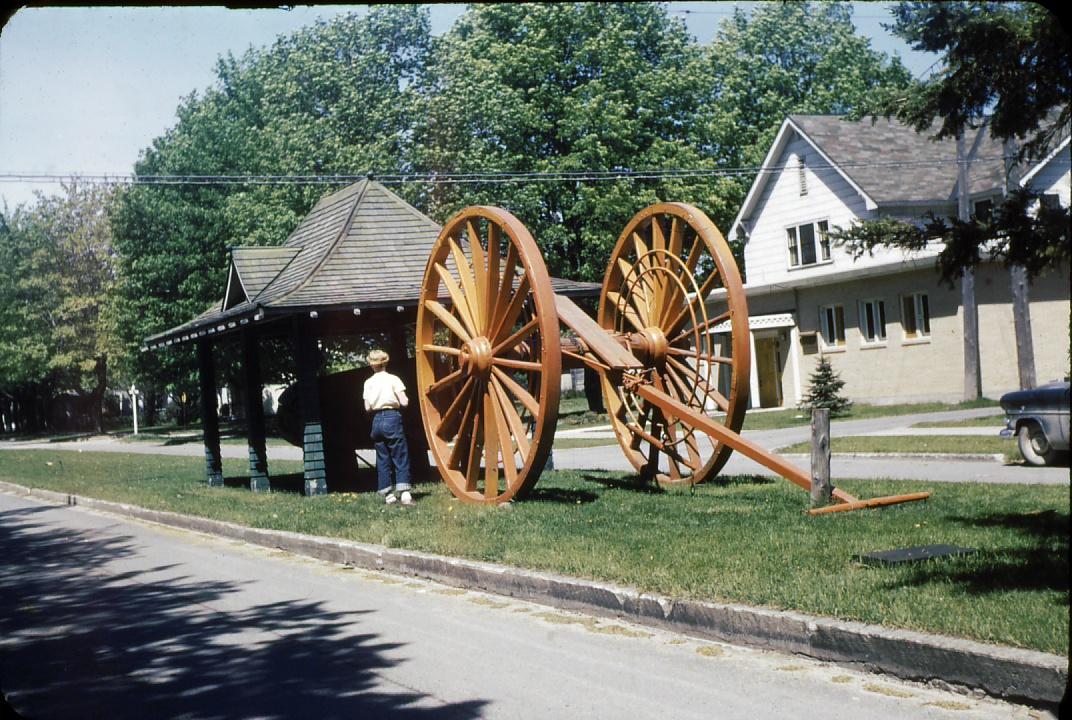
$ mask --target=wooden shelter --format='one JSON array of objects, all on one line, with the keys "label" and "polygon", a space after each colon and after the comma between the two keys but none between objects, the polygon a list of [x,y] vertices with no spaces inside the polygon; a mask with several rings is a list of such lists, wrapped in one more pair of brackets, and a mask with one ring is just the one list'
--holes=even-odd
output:
[{"label": "wooden shelter", "polygon": [[[382,333],[390,338],[390,352],[398,369],[413,372],[405,336],[415,322],[425,267],[441,227],[379,183],[366,179],[323,197],[280,247],[233,247],[223,299],[188,322],[145,339],[147,349],[158,349],[177,344],[196,343],[198,351],[207,478],[210,485],[223,485],[213,346],[219,337],[240,337],[245,384],[251,490],[269,490],[259,352],[260,339],[271,336],[291,338],[296,362],[306,496],[326,493],[328,479],[324,454],[324,424],[318,379],[321,363],[318,340],[325,336]],[[553,291],[564,296],[598,296],[599,285],[552,278]],[[363,412],[358,398],[353,413]]]}]

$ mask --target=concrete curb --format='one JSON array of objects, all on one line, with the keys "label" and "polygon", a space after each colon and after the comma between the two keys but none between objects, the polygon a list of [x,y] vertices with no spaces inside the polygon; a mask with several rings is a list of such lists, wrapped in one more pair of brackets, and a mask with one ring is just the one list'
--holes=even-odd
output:
[{"label": "concrete curb", "polygon": [[[998,453],[910,453],[856,453],[838,452],[833,455],[833,459],[842,458],[867,459],[905,459],[978,462],[994,462],[1005,463],[1005,455]],[[781,457],[790,458],[810,458],[810,455],[803,453],[779,453]]]},{"label": "concrete curb", "polygon": [[1068,686],[1068,658],[1051,654],[800,613],[729,604],[677,599],[601,582],[505,566],[282,531],[252,528],[230,523],[0,482],[0,491],[59,504],[76,505],[166,525],[239,540],[331,562],[419,577],[466,589],[479,590],[602,616],[613,617],[707,639],[801,655],[961,691],[979,690],[991,696],[1041,707],[1055,708]]}]

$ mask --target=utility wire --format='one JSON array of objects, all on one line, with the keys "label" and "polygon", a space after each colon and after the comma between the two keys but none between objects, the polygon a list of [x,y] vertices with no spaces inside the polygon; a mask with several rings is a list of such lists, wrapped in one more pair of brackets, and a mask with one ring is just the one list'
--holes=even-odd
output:
[{"label": "utility wire", "polygon": [[[195,174],[161,175],[22,172],[0,172],[0,183],[52,184],[81,182],[123,185],[308,185],[350,183],[370,178],[384,185],[398,185],[413,183],[440,185],[525,183],[531,182],[611,182],[634,180],[655,180],[738,177],[794,170],[795,166],[778,165],[767,168],[760,166],[728,168],[709,168],[645,170],[507,172],[475,173],[411,173],[295,174],[277,175],[261,174],[205,175]],[[956,165],[957,159],[927,159],[929,160],[846,163],[808,163],[807,167],[813,170],[831,169],[850,170],[861,167],[891,169],[932,168]],[[972,163],[1003,160],[1000,155],[977,156],[966,161]]]}]

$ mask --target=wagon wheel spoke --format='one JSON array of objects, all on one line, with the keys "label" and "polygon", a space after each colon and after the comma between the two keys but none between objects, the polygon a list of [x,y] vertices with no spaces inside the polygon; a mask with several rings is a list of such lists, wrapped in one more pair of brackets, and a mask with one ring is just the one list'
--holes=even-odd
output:
[{"label": "wagon wheel spoke", "polygon": [[498,474],[499,464],[500,443],[495,418],[495,410],[493,396],[489,393],[485,393],[483,399],[484,405],[482,417],[482,422],[484,430],[484,454],[485,466],[484,495],[486,499],[492,499],[499,494]]},{"label": "wagon wheel spoke", "polygon": [[477,336],[479,324],[476,319],[476,315],[467,298],[449,270],[442,264],[436,264],[435,268],[439,275],[441,280],[451,299],[451,307],[457,312],[470,336]]},{"label": "wagon wheel spoke", "polygon": [[462,322],[436,300],[425,300],[424,307],[431,312],[455,335],[464,342],[470,341],[474,337],[463,327]]},{"label": "wagon wheel spoke", "polygon": [[466,381],[459,393],[441,416],[437,434],[443,439],[447,441],[453,438],[464,427],[464,419],[469,413],[475,382],[470,376]]},{"label": "wagon wheel spoke", "polygon": [[[679,455],[678,459],[694,473],[698,472],[703,464],[693,430],[682,423],[682,428],[684,432],[682,439],[686,446],[689,457],[687,461]],[[667,377],[670,381],[666,386],[667,392],[685,404],[689,404],[692,398],[692,394],[676,374],[668,370]],[[676,432],[671,427],[671,440],[677,444]]]},{"label": "wagon wheel spoke", "polygon": [[531,394],[511,377],[498,367],[492,366],[492,372],[495,378],[499,380],[506,389],[523,404],[530,414],[534,416],[538,415],[539,409],[539,403]]},{"label": "wagon wheel spoke", "polygon": [[486,323],[485,311],[490,306],[483,300],[486,299],[488,270],[486,263],[486,259],[476,222],[471,220],[466,223],[466,233],[468,237],[472,259],[472,269],[474,281],[474,291],[472,303],[474,307],[474,314],[479,330],[478,334],[482,334],[485,329]]},{"label": "wagon wheel spoke", "polygon": [[[481,455],[480,450],[481,427],[483,418],[481,413],[474,413],[474,417],[471,431],[469,435],[468,452],[468,460],[465,475],[465,489],[470,492],[475,491],[479,477]],[[472,405],[476,406],[475,401]]]},{"label": "wagon wheel spoke", "polygon": [[455,385],[460,381],[468,378],[460,367],[449,374],[438,380],[430,386],[427,391],[430,394],[436,394]]},{"label": "wagon wheel spoke", "polygon": [[536,362],[506,358],[495,357],[492,361],[493,365],[503,368],[507,368],[515,370],[530,372],[540,372],[542,369],[542,365]]},{"label": "wagon wheel spoke", "polygon": [[[643,332],[647,326],[642,318],[636,305],[632,301],[631,297],[624,305],[624,316],[636,332]],[[623,307],[622,299],[620,294],[616,292],[608,292],[608,298],[619,307]]]},{"label": "wagon wheel spoke", "polygon": [[[472,298],[472,301],[467,301],[475,305],[478,297],[474,275],[468,259],[459,243],[452,237],[448,237],[448,241],[450,249],[459,277],[466,298]],[[479,241],[475,244],[479,247]],[[474,316],[478,314],[474,312]]]},{"label": "wagon wheel spoke", "polygon": [[[662,327],[671,311],[684,297],[681,292],[682,285],[678,283],[683,279],[678,275],[676,263],[663,263],[679,282],[671,282],[668,278],[664,281],[662,289],[659,312],[656,324]],[[677,258],[681,255],[684,233],[684,224],[677,216],[671,218],[671,227],[666,249],[670,257]]]},{"label": "wagon wheel spoke", "polygon": [[703,377],[696,371],[688,365],[673,358],[668,358],[668,365],[673,367],[680,372],[687,378],[693,381],[704,393],[707,397],[713,401],[720,410],[727,411],[729,404],[728,399],[720,393],[708,383],[707,379]]},{"label": "wagon wheel spoke", "polygon": [[695,326],[684,330],[670,340],[670,345],[675,345],[684,340],[694,333],[704,333],[713,328],[730,319],[732,311],[728,310]]},{"label": "wagon wheel spoke", "polygon": [[652,311],[648,319],[651,325],[658,325],[665,310],[667,288],[671,284],[665,273],[668,268],[668,261],[665,256],[668,251],[668,242],[660,216],[656,215],[651,218],[651,251],[649,266],[653,269],[658,268],[658,272],[652,273],[653,283],[653,290]]},{"label": "wagon wheel spoke", "polygon": [[650,275],[643,274],[646,267],[646,260],[640,259],[633,263],[623,258],[618,258],[617,265],[623,279],[632,279],[638,287],[643,288],[643,293],[632,293],[626,302],[632,303],[640,321],[642,327],[646,327],[649,323],[649,309],[650,303],[648,297],[651,280]]},{"label": "wagon wheel spoke", "polygon": [[467,404],[464,415],[459,424],[459,430],[448,458],[448,467],[459,471],[465,469],[470,448],[470,440],[473,433],[473,425],[475,418],[476,402],[472,401]]},{"label": "wagon wheel spoke", "polygon": [[486,286],[484,297],[484,303],[487,310],[483,331],[487,334],[491,330],[490,326],[496,299],[499,289],[501,267],[500,266],[500,255],[501,229],[495,223],[489,223],[488,232],[488,240]]},{"label": "wagon wheel spoke", "polygon": [[694,304],[701,305],[705,302],[707,297],[714,288],[716,283],[721,279],[717,269],[713,269],[710,275],[705,278],[696,295],[682,308],[676,314],[672,316],[670,321],[662,325],[662,326],[668,334],[672,334],[677,331],[690,316],[689,307]]},{"label": "wagon wheel spoke", "polygon": [[494,380],[486,399],[491,405],[491,416],[501,453],[503,469],[506,480],[508,486],[516,481],[517,471],[515,460],[515,445],[516,437],[511,431],[510,424],[505,415],[506,411],[502,404],[501,396],[495,388]]},{"label": "wagon wheel spoke", "polygon": [[490,335],[493,342],[498,342],[506,332],[511,332],[519,316],[528,297],[529,281],[528,274],[521,276],[516,290],[509,304],[501,316],[495,321],[494,328]]},{"label": "wagon wheel spoke", "polygon": [[510,430],[510,434],[518,445],[518,450],[523,458],[529,454],[529,440],[523,422],[512,401],[510,401],[506,392],[498,378],[492,377],[491,384],[497,397],[499,406]]},{"label": "wagon wheel spoke", "polygon": [[517,265],[519,258],[514,247],[511,243],[507,250],[503,271],[498,280],[498,287],[488,324],[488,336],[494,340],[501,320],[510,304],[515,293],[514,282],[517,277]]},{"label": "wagon wheel spoke", "polygon": [[[655,443],[649,442],[648,453],[646,462],[642,470],[642,474],[646,477],[652,478],[656,478],[658,474],[659,447]],[[653,437],[656,434],[652,433]]]},{"label": "wagon wheel spoke", "polygon": [[538,318],[533,318],[515,332],[507,339],[502,341],[495,346],[492,351],[493,355],[498,356],[512,349],[527,338],[538,329]]},{"label": "wagon wheel spoke", "polygon": [[420,347],[424,352],[431,353],[441,353],[456,356],[460,355],[461,353],[460,349],[455,347],[435,345],[436,344],[424,344]]}]

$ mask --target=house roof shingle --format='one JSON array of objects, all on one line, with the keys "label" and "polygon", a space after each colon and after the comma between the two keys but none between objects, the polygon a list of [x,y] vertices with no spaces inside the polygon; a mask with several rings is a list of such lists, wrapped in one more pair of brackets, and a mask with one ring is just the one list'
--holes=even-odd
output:
[{"label": "house roof shingle", "polygon": [[[322,198],[280,247],[237,247],[232,249],[230,275],[241,279],[241,292],[230,283],[226,298],[188,322],[145,339],[150,348],[185,341],[203,334],[206,328],[233,327],[237,320],[261,311],[292,312],[314,308],[416,306],[427,260],[441,227],[379,183],[365,179]],[[600,285],[552,278],[554,292],[573,296],[598,294]]]},{"label": "house roof shingle", "polygon": [[[804,134],[846,175],[879,205],[942,201],[955,199],[957,180],[956,140],[952,139],[931,140],[932,133],[920,133],[894,119],[847,121],[842,116],[819,115],[790,115],[789,121]],[[976,193],[1001,188],[1004,181],[1003,151],[1000,141],[995,140],[985,126],[980,129],[967,129],[965,135],[966,147],[971,163],[969,193]]]}]

